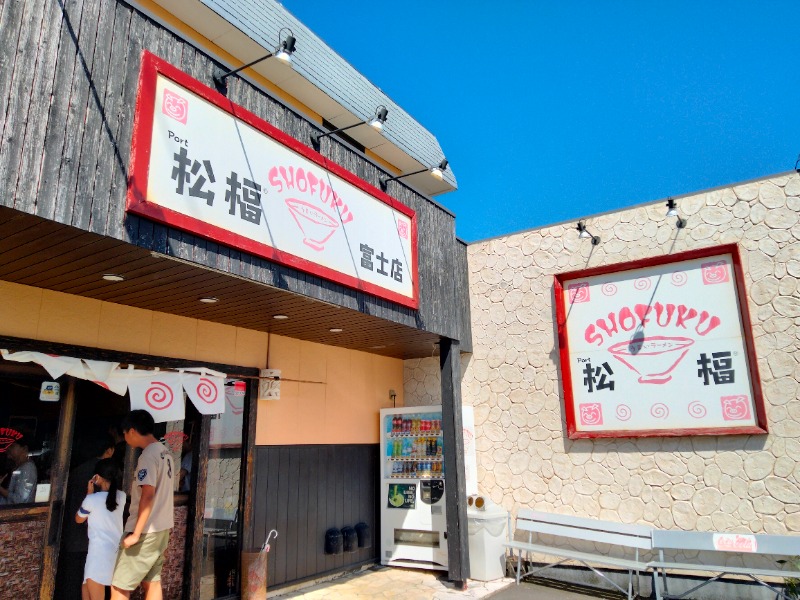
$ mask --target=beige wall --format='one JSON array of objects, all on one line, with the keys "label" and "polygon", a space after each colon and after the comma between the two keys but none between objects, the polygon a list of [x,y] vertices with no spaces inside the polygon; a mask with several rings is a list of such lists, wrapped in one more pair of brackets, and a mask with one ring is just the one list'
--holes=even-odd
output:
[{"label": "beige wall", "polygon": [[[623,522],[639,522],[665,528],[775,533],[800,532],[800,175],[778,177],[678,199],[679,211],[688,221],[686,229],[676,230],[674,218],[666,219],[664,201],[587,219],[588,230],[603,239],[599,247],[579,238],[573,222],[469,245],[468,254],[474,352],[463,373],[462,392],[464,403],[475,406],[480,491],[512,511],[521,506]],[[729,243],[739,244],[770,434],[757,436],[700,436],[673,438],[568,439],[560,387],[553,304],[553,274]],[[427,402],[434,387],[435,359],[406,362],[406,403]]]},{"label": "beige wall", "polygon": [[281,370],[281,399],[277,401],[260,401],[256,443],[260,445],[360,443],[379,443],[379,409],[392,407],[388,390],[395,389],[397,406],[403,406],[403,361],[336,347],[322,345],[279,336],[271,336],[269,363],[270,368]]},{"label": "beige wall", "polygon": [[248,367],[265,367],[267,352],[267,334],[205,321],[150,311],[52,291],[0,281],[0,334],[24,338],[127,352],[211,362]]},{"label": "beige wall", "polygon": [[259,402],[256,444],[284,444],[378,443],[378,409],[391,406],[389,389],[397,391],[397,405],[401,407],[403,399],[403,364],[400,360],[292,339],[206,321],[151,311],[0,281],[0,335],[126,352],[210,362],[247,367],[282,369],[281,400]]}]

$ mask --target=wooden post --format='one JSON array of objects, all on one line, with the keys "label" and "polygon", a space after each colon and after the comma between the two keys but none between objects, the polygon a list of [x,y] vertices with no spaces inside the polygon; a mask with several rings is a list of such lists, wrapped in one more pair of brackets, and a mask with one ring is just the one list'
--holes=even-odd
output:
[{"label": "wooden post", "polygon": [[448,553],[448,578],[455,583],[457,589],[466,589],[466,584],[470,574],[467,523],[463,428],[462,421],[460,359],[459,345],[457,341],[441,337],[440,344],[441,394],[442,398],[442,425],[444,437],[445,486]]},{"label": "wooden post", "polygon": [[76,411],[75,380],[67,377],[66,392],[61,409],[58,430],[58,437],[55,445],[53,460],[51,467],[51,490],[49,502],[48,519],[46,523],[39,596],[40,600],[51,600],[54,592],[61,538],[61,532],[67,488],[69,467],[72,447],[73,428]]},{"label": "wooden post", "polygon": [[255,469],[255,440],[258,409],[259,380],[249,380],[249,392],[244,421],[243,442],[244,453],[241,472],[241,487],[239,513],[242,517],[239,524],[240,550],[247,550],[253,546],[254,530],[254,492],[253,485]]},{"label": "wooden post", "polygon": [[196,431],[192,443],[192,451],[195,458],[193,467],[190,476],[190,497],[187,516],[187,532],[184,563],[184,592],[183,597],[187,600],[196,600],[200,598],[200,588],[203,564],[204,513],[206,497],[211,415],[201,415],[199,431]]}]

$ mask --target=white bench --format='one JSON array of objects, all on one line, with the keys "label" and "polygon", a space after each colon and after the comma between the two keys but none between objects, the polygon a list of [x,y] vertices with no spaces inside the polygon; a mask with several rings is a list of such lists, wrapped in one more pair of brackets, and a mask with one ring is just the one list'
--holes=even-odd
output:
[{"label": "white bench", "polygon": [[[517,551],[516,580],[518,585],[521,578],[571,560],[580,563],[605,579],[630,599],[634,596],[633,581],[635,572],[638,583],[639,573],[648,569],[648,564],[640,559],[640,551],[650,551],[652,547],[651,528],[640,525],[633,525],[520,509],[515,522],[516,535],[512,534],[512,538],[521,537],[525,539],[513,539],[504,545],[510,550],[512,560]],[[628,586],[625,590],[597,569],[596,565],[618,568],[628,572]],[[541,566],[536,566],[527,571],[522,572],[523,553],[526,561],[530,563],[530,555],[535,554],[559,557],[558,561]],[[595,543],[593,551],[583,551],[562,547],[569,539]],[[622,556],[621,548],[628,548],[631,556]],[[552,536],[551,540],[542,538],[543,535]],[[603,550],[597,550],[597,544],[603,545]]]},{"label": "white bench", "polygon": [[[652,569],[654,591],[658,600],[669,598],[685,598],[700,588],[719,579],[725,575],[734,575],[746,577],[776,593],[776,598],[790,598],[785,591],[773,583],[766,582],[762,578],[772,578],[781,579],[787,577],[800,578],[800,571],[788,569],[766,568],[755,566],[727,566],[724,561],[732,552],[743,558],[746,565],[748,556],[790,557],[800,555],[800,536],[776,535],[761,535],[726,533],[654,530],[652,536],[653,548],[659,558],[648,566]],[[668,571],[712,573],[706,580],[689,590],[677,595],[669,595],[667,576]],[[665,559],[665,551],[677,551],[708,552],[709,563],[705,564],[699,560],[679,562]]]}]

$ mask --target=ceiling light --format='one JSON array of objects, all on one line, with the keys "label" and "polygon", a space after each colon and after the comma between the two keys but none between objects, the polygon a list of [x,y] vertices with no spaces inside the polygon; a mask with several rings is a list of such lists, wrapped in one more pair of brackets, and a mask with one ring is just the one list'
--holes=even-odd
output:
[{"label": "ceiling light", "polygon": [[278,320],[286,320],[290,318],[286,315],[280,314],[273,316],[273,319]]},{"label": "ceiling light", "polygon": [[343,329],[341,328],[332,328],[328,330],[333,333],[339,333],[343,331]]},{"label": "ceiling light", "polygon": [[211,304],[213,304],[219,302],[219,299],[215,297],[203,297],[198,300],[202,303]]},{"label": "ceiling light", "polygon": [[103,274],[102,279],[110,282],[121,282],[125,280],[125,277],[121,275],[109,273],[104,275]]}]

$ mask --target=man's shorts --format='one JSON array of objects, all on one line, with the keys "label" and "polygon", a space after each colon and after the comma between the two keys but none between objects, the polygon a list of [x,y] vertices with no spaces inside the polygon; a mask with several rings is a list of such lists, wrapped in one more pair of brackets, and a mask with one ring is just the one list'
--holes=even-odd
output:
[{"label": "man's shorts", "polygon": [[142,582],[160,581],[161,577],[161,572],[164,561],[164,555],[169,541],[170,529],[158,532],[142,534],[139,541],[130,548],[124,548],[121,543],[116,562],[111,585],[121,590],[132,591]]}]

